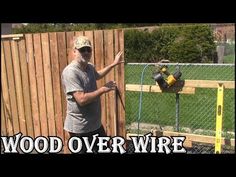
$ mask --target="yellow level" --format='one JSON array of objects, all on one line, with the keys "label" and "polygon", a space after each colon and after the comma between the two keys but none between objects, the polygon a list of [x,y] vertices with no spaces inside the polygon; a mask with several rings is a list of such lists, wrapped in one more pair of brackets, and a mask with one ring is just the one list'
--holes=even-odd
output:
[{"label": "yellow level", "polygon": [[217,97],[217,101],[216,118],[216,129],[215,146],[215,152],[216,154],[220,154],[221,152],[221,145],[222,137],[221,139],[222,133],[222,123],[223,107],[223,99],[224,89],[224,85],[220,83],[218,84]]}]

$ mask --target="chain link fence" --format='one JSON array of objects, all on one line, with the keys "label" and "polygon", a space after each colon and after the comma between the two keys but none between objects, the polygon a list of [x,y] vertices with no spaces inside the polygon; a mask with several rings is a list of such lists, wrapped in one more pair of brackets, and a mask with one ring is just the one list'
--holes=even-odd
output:
[{"label": "chain link fence", "polygon": [[[156,129],[163,131],[174,131],[199,135],[211,136],[215,137],[216,119],[217,88],[196,88],[195,93],[191,94],[160,93],[146,92],[142,92],[142,100],[140,100],[140,91],[126,91],[126,127],[127,133],[138,133],[142,134],[149,133],[151,130]],[[176,64],[172,63],[167,63],[169,73],[174,73],[179,68],[182,73],[181,80],[210,80],[235,81],[235,64],[184,64],[180,63]],[[222,136],[228,139],[235,138],[235,89],[224,89],[224,100]],[[154,65],[140,64],[136,63],[130,63],[125,66],[125,80],[126,84],[141,84],[141,74],[145,66],[147,67],[143,75],[143,85],[157,85],[152,77],[152,75],[156,68]],[[198,153],[214,153],[215,144],[205,143],[200,143],[194,142],[187,152],[188,153]],[[235,147],[225,145],[222,148],[222,153],[235,153]],[[176,111],[177,95],[179,104],[178,111]],[[128,147],[128,152],[132,152],[132,147]],[[142,105],[142,109],[140,111],[140,101]]]}]

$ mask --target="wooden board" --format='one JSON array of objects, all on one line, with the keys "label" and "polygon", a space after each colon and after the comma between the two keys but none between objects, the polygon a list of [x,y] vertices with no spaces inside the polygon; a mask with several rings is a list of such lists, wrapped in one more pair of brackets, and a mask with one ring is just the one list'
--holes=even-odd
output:
[{"label": "wooden board", "polygon": [[41,135],[41,127],[40,122],[39,107],[38,96],[37,87],[36,74],[35,61],[33,47],[33,41],[32,34],[27,34],[25,35],[26,43],[26,47],[28,64],[29,80],[30,93],[31,103],[32,107],[31,108],[32,112],[33,126],[35,138],[36,137]]},{"label": "wooden board", "polygon": [[3,102],[2,91],[1,94],[1,136],[7,136],[7,127],[6,124],[7,126],[6,122],[5,109],[4,100]]},{"label": "wooden board", "polygon": [[[161,90],[159,86],[157,85],[142,85],[142,91],[145,92],[151,92],[168,93],[175,93],[175,91],[165,91]],[[140,92],[141,90],[141,85],[135,84],[126,84],[126,91],[136,91]],[[195,94],[195,88],[191,87],[183,87],[182,90],[181,90],[176,93],[183,94]]]},{"label": "wooden board", "polygon": [[49,43],[49,37],[48,33],[45,33],[41,34],[42,49],[43,63],[44,79],[45,89],[45,93],[47,112],[47,117],[49,133],[50,136],[56,136],[55,126],[54,107],[53,97],[54,97],[52,89],[52,80],[51,67]]},{"label": "wooden board", "polygon": [[25,136],[27,135],[26,126],[25,114],[24,110],[23,95],[21,77],[20,64],[19,57],[18,46],[16,41],[12,40],[11,41],[12,59],[13,66],[14,70],[14,74],[16,89],[17,102],[18,112],[20,127],[20,132]]},{"label": "wooden board", "polygon": [[20,128],[19,121],[17,104],[16,95],[16,89],[15,85],[14,76],[13,66],[11,50],[10,41],[3,41],[3,43],[5,58],[4,56],[5,61],[7,77],[8,86],[7,90],[7,94],[9,91],[9,96],[11,109],[11,113],[9,113],[11,121],[13,124],[13,133],[16,134],[20,132]]},{"label": "wooden board", "polygon": [[72,62],[71,61],[73,60],[73,46],[74,34],[75,36],[74,32],[66,32],[66,44],[67,56],[67,60],[68,64]]},{"label": "wooden board", "polygon": [[[119,64],[118,68],[119,82],[119,87],[118,85],[119,93],[118,102],[119,108],[118,125],[119,126],[118,131],[118,135],[124,137],[126,133],[125,124],[125,91],[124,74],[124,63],[120,64]],[[117,51],[123,51],[122,58],[121,60],[124,60],[124,31],[120,29],[121,30],[117,30],[119,43],[119,50]]]},{"label": "wooden board", "polygon": [[[94,32],[94,40],[95,44],[96,44],[94,49],[95,55],[95,67],[97,71],[104,68],[104,57],[103,42],[104,44],[103,37],[103,32],[102,30],[98,30]],[[101,113],[102,123],[105,127],[106,123],[106,109],[105,96],[104,94],[100,97],[101,101]],[[105,83],[105,82],[104,78],[101,79],[97,81],[97,86],[98,88],[102,87]]]},{"label": "wooden board", "polygon": [[10,38],[20,38],[24,36],[23,34],[9,34],[7,35],[1,35],[1,39]]},{"label": "wooden board", "polygon": [[51,63],[52,79],[54,106],[55,116],[54,114],[55,119],[56,131],[56,135],[64,139],[63,126],[62,110],[61,97],[61,90],[60,81],[61,83],[60,77],[58,55],[57,36],[57,34],[55,33],[49,33],[50,41],[50,51]]},{"label": "wooden board", "polygon": [[32,117],[31,108],[32,107],[30,97],[30,87],[29,80],[28,69],[27,64],[28,66],[28,61],[26,55],[25,38],[24,40],[20,40],[18,43],[19,49],[20,65],[21,71],[21,75],[23,79],[22,80],[22,87],[24,103],[25,119],[26,121],[27,135],[31,137],[34,137],[33,121]]},{"label": "wooden board", "polygon": [[6,69],[5,58],[3,46],[3,42],[1,42],[1,80],[2,98],[2,103],[0,104],[4,105],[3,109],[6,121],[6,134],[9,135],[13,135],[13,122],[11,114],[11,108],[9,95],[8,86],[8,82]]},{"label": "wooden board", "polygon": [[66,47],[66,36],[65,32],[61,32],[57,33],[58,50],[59,69],[60,83],[61,92],[62,108],[62,112],[63,122],[66,116],[66,106],[67,106],[64,92],[61,81],[61,75],[64,69],[67,65]]},{"label": "wooden board", "polygon": [[[59,68],[60,81],[61,95],[62,114],[63,126],[66,116],[66,110],[67,106],[65,94],[62,86],[61,77],[62,72],[67,65],[66,45],[66,33],[64,32],[58,32],[57,35],[58,52]],[[69,138],[68,133],[67,133],[64,131],[63,130],[64,136],[64,146],[65,144],[64,152],[66,153],[70,152],[69,151],[67,147],[67,142]]]},{"label": "wooden board", "polygon": [[[107,106],[106,119],[106,125],[103,126],[105,127],[108,136],[114,135],[115,131],[113,126],[115,122],[113,121],[116,119],[115,110],[114,104],[115,104],[114,100],[115,98],[115,94],[114,96],[115,91],[110,92],[106,93],[105,97],[106,101],[106,105],[108,105],[110,106]],[[104,31],[104,50],[105,60],[104,62],[105,66],[111,65],[114,60],[114,55],[113,46],[114,48],[113,41],[113,31],[111,30],[106,30],[108,31]],[[107,75],[105,78],[105,83],[109,82],[110,81],[114,81],[114,70],[111,70]]]},{"label": "wooden board", "polygon": [[[224,88],[229,89],[234,89],[235,87],[235,81],[228,81],[212,80],[184,80],[184,87],[188,87],[201,88],[218,88],[218,83],[222,83],[224,86]],[[178,86],[178,82],[177,84],[174,85]]]},{"label": "wooden board", "polygon": [[[200,135],[194,134],[184,133],[168,131],[153,131],[153,135],[164,136],[185,136],[189,142],[190,141],[199,143],[214,144],[215,142],[215,137],[213,136]],[[222,138],[222,145],[228,145],[234,147],[235,147],[235,139],[230,139]],[[126,137],[129,141],[130,140],[130,136],[138,136],[138,135],[137,134],[127,133]],[[143,136],[144,135],[139,135],[139,136]]]},{"label": "wooden board", "polygon": [[37,88],[39,107],[39,111],[41,127],[41,132],[43,136],[48,136],[48,125],[47,118],[46,99],[45,91],[44,78],[44,72],[43,61],[41,43],[41,35],[38,33],[34,34],[33,35],[33,39],[35,62],[36,72]]}]

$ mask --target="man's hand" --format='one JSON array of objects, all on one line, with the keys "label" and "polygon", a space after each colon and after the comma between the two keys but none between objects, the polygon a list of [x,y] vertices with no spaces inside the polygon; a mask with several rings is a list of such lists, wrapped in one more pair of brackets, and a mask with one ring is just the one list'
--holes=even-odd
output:
[{"label": "man's hand", "polygon": [[124,51],[122,51],[118,52],[118,53],[115,57],[115,59],[113,63],[114,67],[115,66],[119,64],[124,63],[124,59],[122,62],[121,60],[123,52]]},{"label": "man's hand", "polygon": [[115,90],[116,86],[116,85],[115,81],[110,81],[103,86],[103,90],[105,93],[111,91],[111,90]]},{"label": "man's hand", "polygon": [[123,52],[124,51],[120,51],[115,57],[115,59],[112,64],[109,65],[102,69],[98,71],[99,77],[97,77],[97,81],[98,80],[104,77],[107,73],[111,71],[111,69],[112,69],[117,65],[125,62],[123,61],[121,61],[122,56]]},{"label": "man's hand", "polygon": [[87,93],[76,91],[77,92],[73,92],[73,95],[77,102],[80,106],[84,106],[92,102],[98,97],[105,93],[116,89],[116,85],[115,81],[111,81],[107,83],[103,86],[97,90],[92,92]]}]

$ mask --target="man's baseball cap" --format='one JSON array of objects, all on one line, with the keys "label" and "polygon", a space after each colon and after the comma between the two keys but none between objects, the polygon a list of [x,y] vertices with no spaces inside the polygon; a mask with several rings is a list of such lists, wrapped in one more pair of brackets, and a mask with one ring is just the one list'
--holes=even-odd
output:
[{"label": "man's baseball cap", "polygon": [[83,47],[90,47],[91,48],[92,47],[91,44],[90,40],[86,37],[84,36],[78,36],[74,41],[74,47],[75,49],[79,49]]}]

